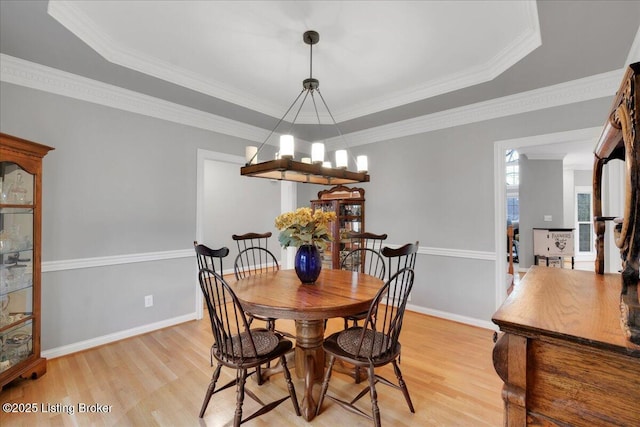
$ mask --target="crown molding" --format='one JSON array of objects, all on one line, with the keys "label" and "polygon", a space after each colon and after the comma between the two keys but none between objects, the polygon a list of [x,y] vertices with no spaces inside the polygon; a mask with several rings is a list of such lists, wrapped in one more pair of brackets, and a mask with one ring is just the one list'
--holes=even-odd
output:
[{"label": "crown molding", "polygon": [[[108,61],[163,80],[272,116],[281,117],[282,107],[257,98],[250,94],[212,80],[204,76],[150,56],[117,42],[79,8],[77,2],[66,0],[55,0],[48,3],[48,14],[73,33]],[[341,122],[432,97],[488,81],[493,79],[541,45],[541,37],[536,2],[532,0],[518,2],[517,6],[523,8],[527,23],[522,33],[503,49],[485,63],[467,68],[453,75],[426,81],[416,87],[392,93],[340,110],[334,111],[334,116],[337,122]],[[298,116],[297,123],[315,124],[317,120],[315,113],[303,113]],[[321,115],[321,120],[327,121],[332,118],[326,113]]]},{"label": "crown molding", "polygon": [[[0,81],[6,82],[152,117],[261,143],[268,134],[267,130],[121,88],[0,53]],[[350,147],[403,137],[523,113],[605,97],[611,97],[616,92],[625,70],[621,69],[560,84],[456,108],[343,135]],[[344,142],[341,136],[324,141],[328,151],[343,147]]]},{"label": "crown molding", "polygon": [[256,142],[262,142],[268,133],[265,129],[253,126],[212,114],[111,85],[3,54],[0,54],[0,81],[14,84],[118,109],[232,136]]},{"label": "crown molding", "polygon": [[523,153],[523,155],[527,157],[528,160],[563,160],[566,155],[567,154],[561,153]]},{"label": "crown molding", "polygon": [[625,65],[631,64],[640,61],[640,26],[637,31],[633,42],[627,57]]},{"label": "crown molding", "polygon": [[76,1],[63,0],[49,1],[48,8],[48,14],[74,34],[109,62],[191,89],[196,91],[276,117],[282,114],[282,107],[259,100],[241,91],[236,90],[229,86],[220,84],[201,75],[145,54],[137,50],[128,48],[117,42],[97,25],[93,20],[80,10]]},{"label": "crown molding", "polygon": [[[600,74],[529,91],[451,109],[419,117],[347,134],[348,143],[351,147],[443,129],[539,110],[606,97],[612,97],[616,92],[625,70],[620,69]],[[341,138],[336,137],[324,141],[327,149],[335,149],[343,145]]]},{"label": "crown molding", "polygon": [[492,80],[522,59],[542,44],[536,1],[524,1],[517,4],[524,8],[528,23],[524,31],[508,45],[487,62],[467,68],[459,72],[440,78],[426,81],[419,86],[389,94],[353,106],[347,111],[338,111],[335,115],[337,121],[341,122],[393,108],[410,103],[419,101]]}]

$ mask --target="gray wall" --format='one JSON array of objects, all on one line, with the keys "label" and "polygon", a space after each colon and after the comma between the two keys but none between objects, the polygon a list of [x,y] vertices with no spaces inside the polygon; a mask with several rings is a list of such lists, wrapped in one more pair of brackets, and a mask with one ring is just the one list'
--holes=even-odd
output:
[{"label": "gray wall", "polygon": [[[168,251],[192,250],[196,229],[196,149],[202,148],[244,156],[244,143],[231,137],[9,84],[1,83],[0,131],[55,147],[44,159],[42,262],[79,261],[103,257],[114,257]],[[112,265],[89,268],[67,268],[42,274],[43,349],[47,350],[192,314],[195,310],[195,260],[190,257],[173,259]],[[154,308],[144,308],[144,295],[154,294]],[[220,197],[225,209],[234,209]]]},{"label": "gray wall", "polygon": [[[195,237],[196,221],[196,156],[197,148],[244,156],[244,146],[252,143],[236,138],[21,87],[2,82],[0,130],[57,148],[44,159],[43,258],[45,262],[163,251],[189,250]],[[410,304],[420,311],[488,325],[495,308],[493,156],[494,141],[503,140],[602,125],[612,99],[602,99],[527,113],[355,147],[354,154],[365,153],[369,156],[371,182],[366,184],[366,228],[371,231],[389,233],[388,243],[394,246],[419,239],[421,248],[417,263],[416,281]],[[43,346],[45,350],[194,313],[195,290],[194,260],[189,256],[175,259],[91,268],[79,268],[43,273]],[[298,184],[298,205],[303,206],[316,196],[318,186]],[[156,303],[152,309],[143,309],[143,295],[153,292]],[[223,233],[237,232],[237,225]]]},{"label": "gray wall", "polygon": [[268,247],[278,260],[280,260],[280,252],[274,220],[280,212],[280,184],[276,181],[244,177],[239,174],[241,163],[207,160],[204,166],[204,215],[202,223],[203,231],[203,243],[214,248],[225,246],[230,249],[228,259],[223,261],[223,269],[227,272],[232,273],[235,259],[238,253],[236,242],[232,240],[232,235],[253,232],[261,233],[272,232],[273,234],[268,243]]},{"label": "gray wall", "polygon": [[592,186],[593,180],[593,170],[574,170],[574,182],[575,186]]},{"label": "gray wall", "polygon": [[[527,268],[534,263],[533,246],[533,228],[561,228],[565,226],[563,208],[564,193],[563,188],[563,167],[562,160],[530,160],[524,155],[519,159],[520,171],[520,185],[519,190],[520,212],[520,230],[519,263],[521,268]],[[553,221],[544,221],[545,215],[550,215]]]}]

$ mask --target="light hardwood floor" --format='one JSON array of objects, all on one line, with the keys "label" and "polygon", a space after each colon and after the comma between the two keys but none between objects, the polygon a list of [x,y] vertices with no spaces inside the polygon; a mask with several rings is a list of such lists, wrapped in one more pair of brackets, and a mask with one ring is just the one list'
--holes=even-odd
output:
[{"label": "light hardwood floor", "polygon": [[[198,413],[213,370],[209,363],[209,348],[212,340],[210,326],[205,318],[48,361],[48,373],[37,380],[21,380],[6,387],[0,394],[1,403],[34,403],[39,413],[0,413],[0,425],[7,426],[231,426],[235,405],[235,392],[233,388],[214,395],[203,420],[198,420]],[[493,332],[408,311],[403,325],[401,367],[416,410],[415,414],[410,413],[400,391],[381,385],[377,386],[383,426],[501,426],[502,422],[501,382],[492,365]],[[290,402],[286,401],[273,411],[246,424],[250,426],[369,426],[373,424],[364,418],[341,409],[330,400],[325,400],[322,413],[310,422],[295,416]],[[265,401],[288,394],[282,375],[276,375],[260,387],[251,378],[246,385]],[[347,398],[354,395],[366,384],[356,385],[348,376],[334,372],[328,392]],[[109,413],[79,413],[81,404],[92,404],[110,405]],[[343,320],[331,319],[328,324],[327,333],[340,329]],[[278,327],[293,332],[293,321],[279,320]],[[247,396],[244,407],[246,414],[257,407],[254,401]],[[387,378],[395,379],[391,367],[378,370]],[[361,400],[363,410],[370,411],[370,400],[366,396]],[[235,375],[233,371],[223,369],[221,381]],[[300,400],[304,382],[294,379]]]}]

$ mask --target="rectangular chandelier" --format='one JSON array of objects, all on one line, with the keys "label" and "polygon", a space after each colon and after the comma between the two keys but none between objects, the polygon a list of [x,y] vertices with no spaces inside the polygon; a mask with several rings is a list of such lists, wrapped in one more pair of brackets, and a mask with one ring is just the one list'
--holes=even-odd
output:
[{"label": "rectangular chandelier", "polygon": [[298,161],[294,160],[294,135],[286,134],[280,135],[280,150],[275,160],[271,160],[258,163],[258,154],[269,139],[304,94],[302,101],[291,123],[292,128],[308,96],[312,99],[319,125],[321,125],[314,94],[318,94],[332,121],[339,135],[344,138],[319,89],[319,81],[312,77],[312,48],[319,40],[319,34],[314,31],[306,31],[303,35],[303,41],[310,46],[310,77],[303,81],[303,89],[267,137],[259,147],[246,146],[246,164],[241,169],[241,176],[257,177],[275,180],[283,180],[296,182],[329,185],[352,184],[356,183],[369,182],[367,155],[362,155],[353,159],[356,165],[357,172],[348,170],[349,156],[348,146],[345,139],[346,150],[336,150],[336,168],[332,166],[331,162],[324,160],[324,144],[320,142],[313,143],[311,157]]},{"label": "rectangular chandelier", "polygon": [[364,182],[369,182],[369,175],[365,172],[355,172],[340,168],[332,168],[326,167],[319,163],[315,164],[299,162],[290,158],[279,158],[281,159],[271,160],[255,164],[248,164],[241,168],[241,176],[247,176],[265,178],[275,180],[282,180],[306,183],[329,185],[350,184]]}]

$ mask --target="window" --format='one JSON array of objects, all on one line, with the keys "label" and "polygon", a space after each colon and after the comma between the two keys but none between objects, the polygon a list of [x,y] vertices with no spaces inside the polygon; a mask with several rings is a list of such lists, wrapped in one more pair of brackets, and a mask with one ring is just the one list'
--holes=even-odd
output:
[{"label": "window", "polygon": [[507,186],[519,186],[519,166],[518,162],[519,158],[518,152],[514,150],[508,150],[506,153],[506,180]]},{"label": "window", "polygon": [[519,221],[519,201],[518,196],[513,197],[509,196],[507,198],[507,219],[513,223]]},{"label": "window", "polygon": [[576,187],[576,217],[577,239],[577,254],[586,254],[594,252],[594,244],[595,244],[592,220],[593,216],[592,207],[592,190],[588,187]]},{"label": "window", "polygon": [[507,220],[514,222],[519,221],[519,166],[518,162],[519,158],[518,152],[514,150],[506,150],[506,182],[507,196]]}]

